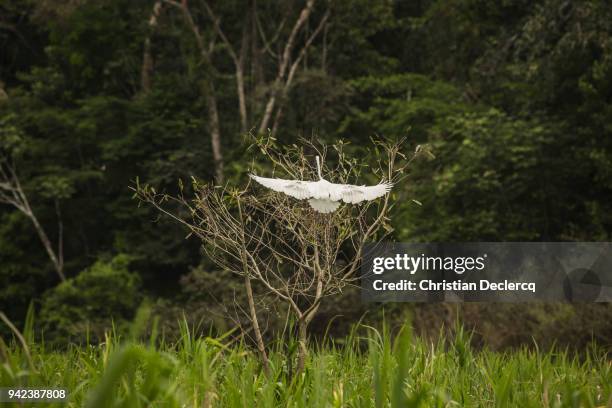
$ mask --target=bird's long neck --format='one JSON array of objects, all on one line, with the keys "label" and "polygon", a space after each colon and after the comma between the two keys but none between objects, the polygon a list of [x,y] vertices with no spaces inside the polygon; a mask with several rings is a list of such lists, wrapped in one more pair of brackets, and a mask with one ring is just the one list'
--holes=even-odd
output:
[{"label": "bird's long neck", "polygon": [[317,170],[319,178],[320,179],[322,179],[321,168],[320,161],[320,157],[318,156],[316,156]]}]

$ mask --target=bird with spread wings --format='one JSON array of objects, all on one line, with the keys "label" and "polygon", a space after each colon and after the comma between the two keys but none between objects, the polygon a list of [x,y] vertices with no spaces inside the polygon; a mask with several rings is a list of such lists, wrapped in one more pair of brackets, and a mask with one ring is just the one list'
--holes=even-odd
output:
[{"label": "bird with spread wings", "polygon": [[330,213],[335,211],[339,207],[342,202],[354,204],[375,199],[383,196],[391,190],[393,184],[389,182],[382,182],[373,186],[341,184],[332,183],[322,178],[321,172],[320,159],[318,155],[316,158],[319,181],[289,180],[285,179],[260,177],[250,173],[250,177],[258,183],[274,191],[283,193],[300,200],[307,199],[311,207],[316,211],[322,213]]}]

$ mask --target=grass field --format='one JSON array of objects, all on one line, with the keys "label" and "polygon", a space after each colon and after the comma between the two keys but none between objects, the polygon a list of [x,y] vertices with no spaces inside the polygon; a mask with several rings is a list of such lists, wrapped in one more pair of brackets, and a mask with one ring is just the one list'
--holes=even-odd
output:
[{"label": "grass field", "polygon": [[[407,328],[395,336],[360,325],[345,341],[311,345],[305,372],[293,375],[292,358],[297,346],[290,340],[278,341],[270,347],[271,370],[268,377],[264,372],[254,351],[231,336],[195,338],[186,325],[182,325],[179,341],[170,345],[153,334],[147,341],[130,340],[129,334],[123,341],[109,333],[103,345],[72,345],[62,352],[46,350],[44,344],[32,342],[32,329],[31,324],[15,339],[0,342],[1,373],[0,382],[4,387],[54,387],[67,389],[70,395],[67,405],[77,407],[407,407],[493,406],[498,407],[608,407],[612,406],[612,367],[609,355],[594,347],[575,357],[564,351],[539,352],[536,346],[504,353],[472,349],[469,345],[469,335],[459,328],[451,339],[433,344],[412,336]],[[37,403],[13,406],[44,406]],[[48,406],[63,406],[59,402]]]}]

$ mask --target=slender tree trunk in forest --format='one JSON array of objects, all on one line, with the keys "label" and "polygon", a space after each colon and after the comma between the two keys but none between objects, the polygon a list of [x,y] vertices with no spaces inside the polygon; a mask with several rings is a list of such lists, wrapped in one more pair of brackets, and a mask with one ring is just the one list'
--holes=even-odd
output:
[{"label": "slender tree trunk in forest", "polygon": [[151,79],[153,68],[153,62],[151,52],[151,42],[150,37],[147,37],[144,44],[143,59],[141,71],[141,91],[144,93],[148,93],[151,88]]},{"label": "slender tree trunk in forest", "polygon": [[154,65],[151,47],[151,35],[157,25],[158,20],[162,7],[162,1],[160,0],[155,2],[148,24],[149,26],[149,31],[145,39],[143,51],[143,60],[141,70],[141,91],[145,93],[149,92],[152,86],[153,66]]},{"label": "slender tree trunk in forest", "polygon": [[222,184],[224,180],[224,164],[222,150],[220,125],[215,92],[212,82],[211,81],[204,91],[206,100],[208,115],[208,127],[211,140],[211,145],[215,171],[215,180],[218,184]]},{"label": "slender tree trunk in forest", "polygon": [[262,55],[264,51],[260,48],[258,42],[257,19],[256,0],[252,0],[251,6],[250,25],[251,32],[250,37],[250,106],[251,114],[258,112],[260,107],[257,94],[259,89],[263,88],[264,79],[262,63]]},{"label": "slender tree trunk in forest", "polygon": [[248,124],[247,98],[246,94],[244,74],[244,68],[248,46],[248,37],[247,24],[245,24],[242,35],[240,53],[236,64],[236,76],[237,88],[239,103],[240,120],[241,130],[243,134],[247,132]]},{"label": "slender tree trunk in forest", "polygon": [[245,89],[243,69],[242,65],[238,65],[236,71],[236,77],[238,92],[239,103],[240,121],[240,125],[241,133],[246,133],[247,129],[247,120],[248,122],[247,113],[246,98]]}]

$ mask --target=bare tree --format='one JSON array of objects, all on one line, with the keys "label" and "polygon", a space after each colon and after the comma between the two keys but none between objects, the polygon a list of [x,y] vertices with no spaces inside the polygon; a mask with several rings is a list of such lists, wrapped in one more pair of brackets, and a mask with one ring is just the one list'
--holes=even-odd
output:
[{"label": "bare tree", "polygon": [[55,206],[58,223],[58,237],[57,250],[53,245],[46,232],[33,211],[27,196],[22,186],[15,166],[9,155],[3,152],[0,147],[0,203],[8,204],[13,206],[27,217],[32,223],[37,233],[39,238],[45,249],[61,281],[65,281],[65,276],[63,272],[64,267],[63,246],[63,224],[60,209],[59,200],[55,199]]},{"label": "bare tree", "polygon": [[[269,128],[273,137],[277,133],[288,95],[306,55],[315,40],[327,27],[330,16],[329,8],[324,12],[312,32],[301,35],[313,13],[316,0],[307,0],[290,26],[292,7],[285,7],[286,11],[284,18],[277,22],[267,22],[265,30],[258,14],[256,0],[252,0],[251,7],[246,7],[239,40],[233,40],[228,34],[222,23],[221,19],[206,0],[201,0],[201,10],[190,5],[187,0],[160,0],[180,12],[187,27],[194,37],[201,59],[201,65],[205,71],[206,81],[203,91],[207,106],[208,125],[215,168],[216,181],[222,184],[223,178],[222,130],[219,121],[215,81],[219,75],[231,75],[235,77],[240,131],[245,134],[251,128],[258,130],[259,134],[267,133]],[[145,41],[141,81],[144,89],[146,85],[150,86],[152,70],[148,68],[152,59],[151,43],[148,37]],[[223,64],[214,64],[213,55],[217,49],[224,50],[233,65],[233,73],[221,72]],[[266,82],[261,64],[264,55],[270,56],[266,61],[274,67],[275,76]],[[261,111],[254,101],[262,88],[267,89],[267,95]],[[156,25],[160,8],[156,2],[149,23],[151,28]],[[253,85],[249,90],[247,78],[249,71],[256,77]],[[205,18],[194,18],[203,13]],[[265,33],[272,30],[272,35]],[[272,49],[279,49],[278,54]]]},{"label": "bare tree", "polygon": [[[187,198],[181,193],[177,198],[157,193],[154,188],[139,185],[135,187],[137,197],[186,226],[190,232],[201,240],[206,254],[220,267],[240,275],[244,278],[257,345],[266,365],[265,347],[254,310],[252,281],[256,281],[266,291],[261,295],[269,295],[287,304],[297,323],[299,348],[297,370],[303,370],[307,351],[307,331],[324,298],[338,293],[356,281],[364,244],[369,241],[380,239],[390,231],[388,215],[390,207],[389,194],[378,200],[355,205],[344,205],[330,215],[316,212],[306,203],[275,192],[254,190],[249,182],[242,190],[203,184],[194,180],[195,196]],[[306,152],[317,154],[336,166],[323,168],[326,178],[338,183],[350,183],[362,178],[363,168],[377,177],[396,182],[401,178],[407,163],[400,151],[400,144],[376,142],[378,151],[384,152],[375,163],[361,163],[348,157],[343,142],[330,147],[311,141],[304,141],[304,146],[281,149],[269,138],[259,138],[256,147],[286,176],[301,180],[316,179],[316,170],[312,158]],[[172,202],[188,209],[189,219],[183,218],[168,206]]]}]

